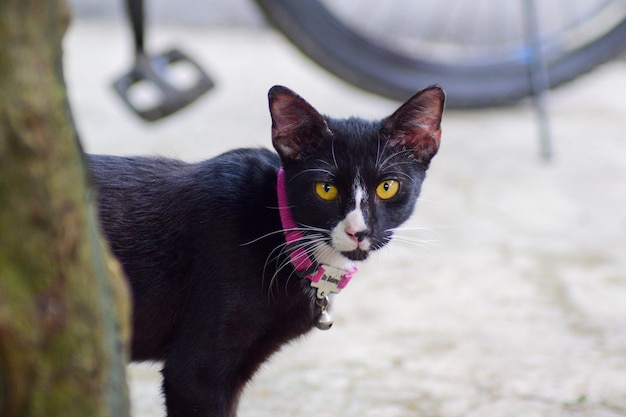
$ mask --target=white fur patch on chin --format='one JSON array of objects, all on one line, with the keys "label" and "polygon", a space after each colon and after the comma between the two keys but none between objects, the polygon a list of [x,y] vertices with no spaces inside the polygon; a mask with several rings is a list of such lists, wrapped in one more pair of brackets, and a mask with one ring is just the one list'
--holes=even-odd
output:
[{"label": "white fur patch on chin", "polygon": [[315,259],[319,264],[323,264],[331,266],[337,268],[343,269],[347,271],[354,267],[354,262],[350,260],[344,256],[334,248],[327,244],[323,244],[315,249],[313,254]]}]

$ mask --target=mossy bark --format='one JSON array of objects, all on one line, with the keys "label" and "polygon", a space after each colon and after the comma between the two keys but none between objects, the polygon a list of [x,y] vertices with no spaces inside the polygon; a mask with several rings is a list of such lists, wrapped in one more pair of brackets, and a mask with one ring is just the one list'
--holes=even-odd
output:
[{"label": "mossy bark", "polygon": [[71,118],[62,76],[62,38],[70,18],[65,0],[0,0],[0,417],[123,417],[129,414],[125,369],[129,332],[129,304],[127,290],[118,266],[103,247],[80,148]]}]

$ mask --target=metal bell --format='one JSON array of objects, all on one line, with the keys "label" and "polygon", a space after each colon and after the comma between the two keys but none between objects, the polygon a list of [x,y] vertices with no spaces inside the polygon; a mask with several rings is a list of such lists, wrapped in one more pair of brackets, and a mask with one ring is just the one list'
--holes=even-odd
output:
[{"label": "metal bell", "polygon": [[333,324],[333,320],[329,313],[324,308],[319,316],[318,316],[315,324],[318,329],[323,330],[327,330],[331,328]]}]

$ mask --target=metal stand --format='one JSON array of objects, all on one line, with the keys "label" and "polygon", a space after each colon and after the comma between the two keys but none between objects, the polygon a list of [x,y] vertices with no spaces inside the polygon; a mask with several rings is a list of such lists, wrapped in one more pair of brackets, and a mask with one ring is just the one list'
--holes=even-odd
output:
[{"label": "metal stand", "polygon": [[549,76],[546,61],[541,47],[541,43],[538,18],[535,0],[524,0],[524,15],[527,45],[529,53],[528,62],[529,79],[532,92],[533,104],[536,111],[539,128],[540,148],[540,155],[544,161],[550,161],[553,154],[548,112],[546,104],[547,98],[547,93],[550,87]]},{"label": "metal stand", "polygon": [[[131,69],[122,77],[114,83],[114,88],[131,110],[147,121],[155,121],[174,113],[192,103],[207,91],[213,87],[214,83],[203,70],[198,63],[179,50],[174,49],[155,55],[149,55],[144,51],[145,35],[145,21],[143,0],[126,0],[128,16],[133,30],[133,41],[135,49],[135,61]],[[153,98],[148,105],[140,105],[133,98],[133,89],[143,84],[150,87],[155,94]],[[187,70],[191,72],[188,76],[190,84],[183,87],[176,85],[172,77],[173,69],[177,65],[186,65]]]}]

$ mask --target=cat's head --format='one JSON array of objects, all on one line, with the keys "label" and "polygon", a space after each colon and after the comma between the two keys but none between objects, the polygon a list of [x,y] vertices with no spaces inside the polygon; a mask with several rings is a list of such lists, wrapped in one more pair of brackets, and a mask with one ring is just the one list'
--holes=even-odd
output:
[{"label": "cat's head", "polygon": [[301,97],[285,87],[275,86],[269,92],[269,101],[272,120],[272,141],[284,167],[288,199],[292,215],[303,231],[305,238],[302,246],[320,262],[340,267],[352,261],[364,260],[371,251],[379,249],[391,240],[394,229],[407,220],[412,213],[431,159],[438,151],[441,133],[440,124],[446,95],[440,87],[433,86],[420,91],[397,109],[390,117],[377,121],[368,121],[356,118],[334,119],[322,115]]}]

